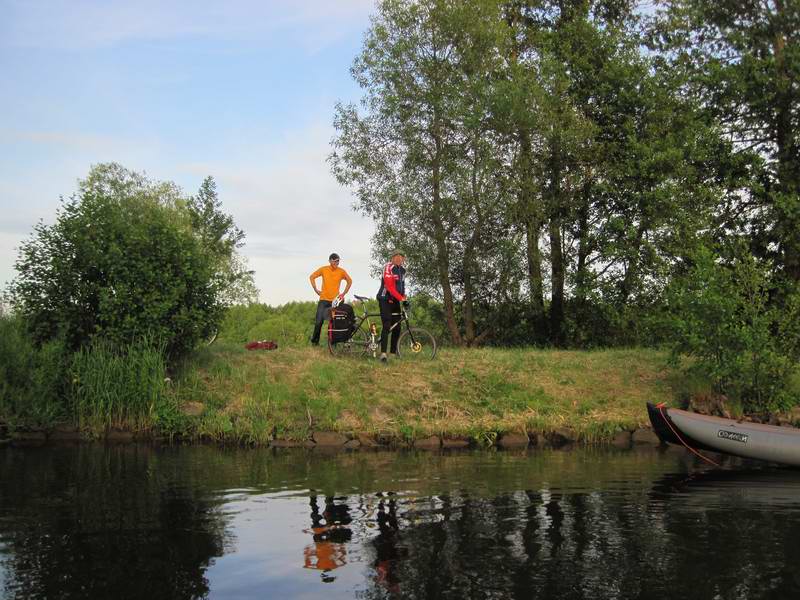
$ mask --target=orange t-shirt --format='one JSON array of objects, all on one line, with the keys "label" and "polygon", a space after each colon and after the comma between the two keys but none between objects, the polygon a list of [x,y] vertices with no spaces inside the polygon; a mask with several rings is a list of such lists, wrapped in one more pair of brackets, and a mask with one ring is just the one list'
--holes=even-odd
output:
[{"label": "orange t-shirt", "polygon": [[345,270],[339,267],[334,270],[329,264],[316,270],[310,277],[314,280],[321,276],[323,281],[320,297],[321,300],[332,301],[340,294],[340,284],[343,279],[349,279],[349,276]]}]

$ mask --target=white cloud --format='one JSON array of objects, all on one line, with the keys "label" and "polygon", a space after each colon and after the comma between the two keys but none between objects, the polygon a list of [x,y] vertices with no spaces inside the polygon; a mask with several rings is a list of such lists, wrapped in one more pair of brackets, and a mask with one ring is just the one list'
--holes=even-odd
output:
[{"label": "white cloud", "polygon": [[281,304],[291,300],[316,299],[308,281],[308,275],[319,266],[326,264],[328,255],[335,251],[342,256],[342,265],[354,280],[352,291],[364,295],[374,295],[379,284],[370,278],[370,239],[374,229],[373,223],[351,209],[352,200],[349,191],[339,186],[330,173],[326,161],[332,129],[318,125],[311,125],[306,128],[293,131],[278,142],[255,147],[240,148],[232,161],[184,165],[179,170],[192,173],[199,179],[208,174],[214,175],[223,205],[247,234],[246,245],[243,252],[256,272],[256,281],[262,293],[262,299],[269,304]]},{"label": "white cloud", "polygon": [[[0,137],[4,144],[27,144],[64,150],[68,153],[81,152],[88,152],[96,154],[114,155],[130,147],[130,141],[107,135],[72,131],[28,131],[7,129],[0,131]],[[157,142],[156,137],[146,140],[142,139],[136,140],[135,145],[152,148]]]},{"label": "white cloud", "polygon": [[343,26],[361,26],[374,4],[373,0],[304,0],[300,2],[237,0],[226,2],[207,0],[188,2],[163,2],[159,0],[146,0],[138,2],[111,2],[104,0],[51,0],[47,2],[13,2],[4,9],[4,25],[0,26],[0,37],[5,45],[21,47],[70,48],[87,48],[107,46],[137,40],[164,40],[194,36],[255,42],[267,41],[269,37],[283,30],[297,28],[305,30],[304,37],[308,43],[337,37]]},{"label": "white cloud", "polygon": [[5,206],[13,207],[13,216],[5,218],[0,229],[0,285],[13,277],[14,247],[29,235],[38,218],[52,223],[58,206],[58,195],[70,195],[76,189],[76,181],[87,174],[91,164],[112,159],[133,170],[147,172],[151,178],[173,180],[182,185],[186,193],[194,193],[206,175],[214,176],[223,207],[247,234],[244,252],[254,270],[262,301],[275,305],[294,300],[312,300],[316,298],[308,282],[308,274],[326,263],[328,255],[335,251],[342,256],[342,265],[354,279],[353,292],[371,296],[377,291],[378,282],[370,277],[371,236],[374,230],[372,222],[353,211],[351,194],[334,180],[326,163],[332,127],[314,123],[285,132],[277,141],[237,146],[233,142],[217,149],[217,155],[202,163],[177,163],[170,159],[169,152],[152,152],[157,143],[143,140],[54,132],[17,132],[17,138],[45,146],[56,145],[61,152],[58,158],[44,161],[26,174],[10,174],[0,182],[0,195]]}]

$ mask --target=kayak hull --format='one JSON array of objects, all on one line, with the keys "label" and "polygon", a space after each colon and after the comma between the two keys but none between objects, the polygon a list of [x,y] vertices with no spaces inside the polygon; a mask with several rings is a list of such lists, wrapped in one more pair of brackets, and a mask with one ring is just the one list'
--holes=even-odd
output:
[{"label": "kayak hull", "polygon": [[713,451],[745,458],[761,460],[794,466],[800,466],[800,429],[792,427],[781,427],[727,419],[694,413],[678,409],[652,405],[648,402],[647,407],[649,417],[655,432],[663,442],[689,447],[695,449]]}]

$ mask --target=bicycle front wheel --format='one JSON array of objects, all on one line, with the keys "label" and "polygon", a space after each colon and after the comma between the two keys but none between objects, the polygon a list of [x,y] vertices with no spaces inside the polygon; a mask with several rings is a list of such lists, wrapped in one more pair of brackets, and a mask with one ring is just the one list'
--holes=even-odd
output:
[{"label": "bicycle front wheel", "polygon": [[425,330],[420,328],[412,328],[402,332],[398,341],[398,356],[405,361],[425,361],[433,359],[435,357],[437,349],[436,341],[432,334]]}]

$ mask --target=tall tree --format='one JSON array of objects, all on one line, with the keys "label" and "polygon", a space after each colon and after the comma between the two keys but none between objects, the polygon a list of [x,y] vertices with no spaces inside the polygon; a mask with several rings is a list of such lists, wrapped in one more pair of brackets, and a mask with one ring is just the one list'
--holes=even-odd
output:
[{"label": "tall tree", "polygon": [[[156,182],[113,163],[94,166],[76,195],[64,200],[53,225],[37,224],[30,239],[22,243],[15,266],[18,274],[11,287],[12,300],[37,342],[61,338],[74,350],[98,338],[125,345],[148,335],[165,343],[171,356],[183,355],[219,326],[224,310],[223,298],[230,283],[223,254],[228,262],[234,254],[226,254],[243,235],[228,218],[219,221],[214,240],[231,236],[225,253],[209,244],[208,231],[194,217],[178,187],[170,182]],[[211,213],[219,213],[220,207],[208,197]]]},{"label": "tall tree", "polygon": [[208,175],[203,181],[197,195],[190,198],[186,204],[189,214],[193,231],[216,262],[216,275],[220,282],[219,289],[221,294],[220,300],[227,305],[256,302],[258,298],[258,291],[253,278],[254,272],[248,269],[247,259],[237,252],[244,244],[245,233],[235,225],[233,217],[222,210],[222,203],[219,199],[214,178]]},{"label": "tall tree", "polygon": [[[601,302],[620,315],[634,297],[653,297],[663,285],[663,273],[679,245],[675,239],[707,226],[708,183],[693,165],[708,158],[708,153],[717,149],[718,135],[701,119],[692,103],[676,94],[680,83],[651,56],[641,54],[637,18],[629,1],[549,1],[508,3],[505,16],[514,40],[509,80],[520,102],[511,113],[511,121],[519,130],[517,155],[521,158],[516,174],[522,181],[519,206],[529,207],[524,213],[535,215],[541,237],[550,266],[549,330],[552,343],[565,341],[565,321],[580,329],[593,312],[586,301]],[[528,236],[528,264],[532,290],[537,289],[539,246]]]},{"label": "tall tree", "polygon": [[751,236],[752,248],[765,257],[774,258],[787,277],[794,282],[800,281],[800,176],[800,6],[796,0],[662,0],[655,29],[658,48],[669,58],[671,67],[688,73],[687,91],[700,99],[708,113],[717,119],[742,156],[754,151],[762,160],[751,163],[758,169],[750,183],[739,195],[735,215],[748,214],[746,233]]},{"label": "tall tree", "polygon": [[337,106],[334,124],[337,130],[330,159],[334,175],[343,184],[354,187],[358,208],[375,219],[377,256],[390,245],[405,245],[416,285],[429,289],[442,299],[449,335],[455,344],[478,343],[487,334],[477,328],[475,310],[481,290],[495,290],[505,278],[502,268],[482,269],[481,264],[499,267],[509,261],[492,259],[509,248],[503,244],[502,221],[496,218],[504,187],[491,175],[494,158],[485,105],[497,25],[497,3],[492,0],[472,0],[468,2],[389,0],[381,1],[362,50],[351,71],[365,92],[361,114],[355,105]]}]

